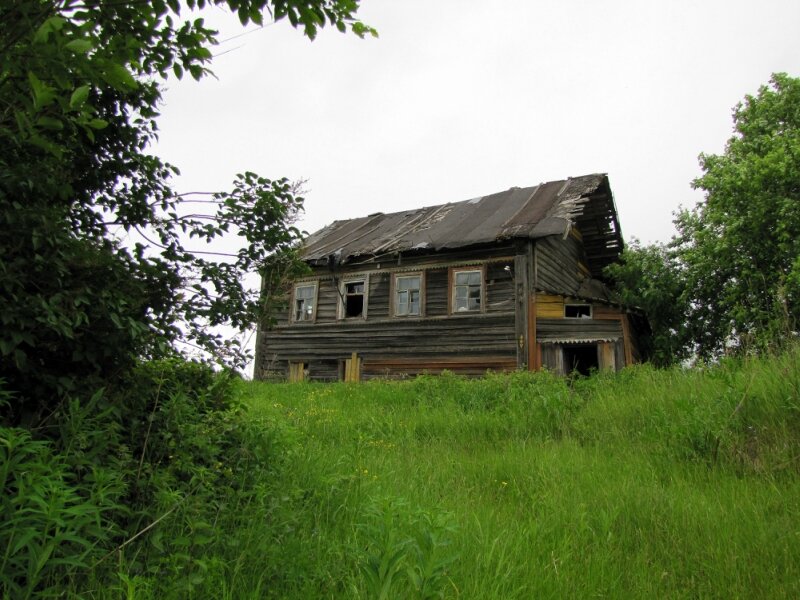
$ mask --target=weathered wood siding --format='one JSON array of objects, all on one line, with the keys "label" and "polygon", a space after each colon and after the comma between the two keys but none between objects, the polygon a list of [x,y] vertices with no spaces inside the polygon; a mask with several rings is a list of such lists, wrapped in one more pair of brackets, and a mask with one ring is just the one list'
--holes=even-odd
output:
[{"label": "weathered wood siding", "polygon": [[577,341],[614,341],[623,337],[622,327],[619,321],[615,320],[573,319],[551,319],[537,318],[537,340],[541,343],[552,341],[562,341],[566,339]]},{"label": "weathered wood siding", "polygon": [[380,319],[389,317],[390,309],[390,273],[372,273],[369,279],[368,308],[368,318]]},{"label": "weathered wood siding", "polygon": [[437,316],[444,316],[448,314],[448,268],[433,268],[426,270],[426,291],[425,312],[426,316],[434,317]]},{"label": "weathered wood siding", "polygon": [[[516,245],[397,258],[389,262],[368,261],[355,265],[338,266],[334,274],[325,266],[316,267],[318,288],[316,318],[314,323],[291,323],[289,308],[276,315],[276,326],[260,332],[255,373],[258,378],[286,378],[290,363],[303,363],[309,379],[329,381],[342,378],[344,361],[356,353],[361,361],[361,378],[404,376],[447,369],[470,375],[480,375],[488,369],[501,370],[544,367],[564,373],[564,344],[596,344],[600,368],[621,368],[637,359],[627,317],[621,309],[578,297],[579,289],[589,275],[580,235],[576,231],[566,237],[554,236]],[[484,298],[481,312],[450,315],[451,269],[482,268],[484,275]],[[423,278],[422,316],[417,317],[392,317],[393,277],[408,273],[421,273]],[[335,282],[362,275],[368,279],[367,318],[338,319],[340,294]],[[564,303],[592,304],[592,318],[564,318]]]},{"label": "weathered wood siding", "polygon": [[316,321],[320,323],[329,322],[335,322],[337,319],[337,310],[339,294],[338,290],[331,277],[318,280],[318,301],[316,317]]},{"label": "weathered wood siding", "polygon": [[500,262],[487,264],[486,275],[486,313],[514,311],[514,303],[515,295],[514,284],[513,261],[506,263]]},{"label": "weathered wood siding", "polygon": [[[332,274],[325,266],[316,268],[318,289],[316,318],[314,323],[293,323],[286,311],[273,328],[260,332],[256,376],[260,378],[286,378],[290,362],[306,364],[309,380],[337,380],[343,376],[342,365],[355,351],[362,362],[362,377],[401,376],[448,369],[464,374],[479,375],[488,370],[513,370],[518,366],[515,314],[514,248],[508,245],[497,248],[408,257],[389,263],[368,262],[357,266],[342,265]],[[450,316],[450,269],[474,267],[485,270],[483,311]],[[419,317],[392,317],[392,277],[406,273],[421,273],[423,278],[423,314]],[[368,278],[367,319],[338,319],[338,309],[341,299],[335,282],[362,275]]]},{"label": "weathered wood siding", "polygon": [[512,369],[516,367],[516,348],[514,338],[514,313],[512,312],[438,318],[365,320],[340,323],[290,326],[272,329],[263,335],[262,364],[257,366],[264,377],[285,377],[287,361],[308,363],[309,380],[333,380],[339,377],[339,363],[355,352],[363,359],[364,378],[375,376],[413,374],[427,370],[440,371],[446,363],[453,371],[471,374],[498,367]]},{"label": "weathered wood siding", "polygon": [[535,288],[567,295],[576,295],[583,282],[589,275],[586,259],[582,244],[575,235],[568,235],[565,240],[562,236],[550,236],[536,241],[535,252]]},{"label": "weathered wood siding", "polygon": [[[611,368],[618,370],[636,361],[637,357],[632,352],[633,346],[625,312],[621,308],[569,295],[538,293],[536,297],[536,340],[541,348],[542,366],[559,374],[566,374],[567,366],[564,357],[564,350],[569,344],[592,345],[597,346],[598,358],[598,369]],[[591,304],[592,318],[566,318],[564,312],[565,304]]]}]

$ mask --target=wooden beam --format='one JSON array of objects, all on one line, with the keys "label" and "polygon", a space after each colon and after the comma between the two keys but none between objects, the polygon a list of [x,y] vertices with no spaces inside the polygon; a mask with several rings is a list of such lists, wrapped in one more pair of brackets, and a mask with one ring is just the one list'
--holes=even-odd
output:
[{"label": "wooden beam", "polygon": [[623,314],[619,316],[622,327],[623,335],[623,342],[626,366],[633,364],[632,342],[630,336],[630,329],[627,315]]},{"label": "wooden beam", "polygon": [[532,371],[540,370],[540,360],[538,360],[536,333],[536,293],[534,292],[529,294],[528,319],[527,344],[528,346],[528,369]]},{"label": "wooden beam", "polygon": [[615,370],[614,351],[614,343],[604,342],[599,344],[598,343],[599,364],[601,370]]},{"label": "wooden beam", "polygon": [[515,282],[514,292],[515,308],[515,329],[517,366],[520,370],[527,368],[528,356],[527,322],[530,317],[528,309],[529,281],[529,265],[527,254],[519,254],[515,259],[515,266],[514,270]]}]

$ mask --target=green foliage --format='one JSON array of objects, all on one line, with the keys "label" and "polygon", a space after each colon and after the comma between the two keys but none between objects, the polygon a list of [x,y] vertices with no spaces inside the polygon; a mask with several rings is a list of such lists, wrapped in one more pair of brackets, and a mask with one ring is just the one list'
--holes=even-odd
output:
[{"label": "green foliage", "polygon": [[[3,597],[46,597],[70,590],[80,596],[93,587],[107,588],[109,596],[119,597],[124,590],[134,595],[146,591],[160,598],[181,598],[217,584],[208,582],[229,569],[219,556],[242,552],[244,538],[221,535],[219,527],[244,528],[252,518],[269,519],[262,511],[275,491],[268,483],[281,463],[283,442],[268,429],[248,423],[235,391],[236,379],[226,373],[215,373],[206,365],[173,360],[144,363],[129,373],[119,388],[98,391],[90,398],[65,400],[42,425],[51,441],[34,440],[26,430],[7,428],[0,429],[0,482],[3,486],[0,507],[0,540],[5,551],[0,582]],[[250,544],[264,549],[269,540],[260,537]]]},{"label": "green foliage", "polygon": [[[800,352],[797,348],[777,356],[724,359],[713,367],[661,369],[646,365],[569,381],[544,374],[522,373],[469,381],[450,375],[399,382],[369,382],[361,384],[246,384],[253,418],[284,432],[291,468],[277,472],[275,484],[287,493],[275,516],[288,533],[273,543],[268,564],[286,577],[271,578],[268,595],[275,598],[426,597],[462,598],[602,597],[795,597],[800,590],[800,548],[795,525],[800,515],[800,465],[796,451],[800,433]],[[431,587],[421,584],[430,574]]]},{"label": "green foliage", "polygon": [[368,598],[382,599],[399,597],[426,600],[444,597],[448,583],[447,566],[458,558],[451,549],[452,537],[458,531],[449,514],[433,514],[424,510],[412,510],[403,498],[391,498],[378,502],[368,503],[364,509],[363,520],[357,524],[359,546],[364,548],[359,566],[363,577]]},{"label": "green foliage", "polygon": [[[174,352],[176,340],[208,350],[219,361],[238,365],[244,358],[241,349],[211,332],[208,327],[226,323],[241,329],[253,324],[264,307],[259,292],[244,287],[242,274],[289,262],[300,233],[292,224],[303,203],[296,186],[284,179],[267,179],[248,172],[238,175],[231,191],[185,198],[172,190],[169,179],[178,169],[147,152],[157,133],[157,108],[165,78],[189,73],[196,80],[208,74],[216,36],[192,10],[215,6],[236,12],[243,24],[262,24],[265,12],[277,21],[285,19],[312,39],[326,24],[361,35],[376,33],[355,18],[358,0],[175,0],[150,2],[21,0],[0,7],[0,131],[0,375],[17,392],[8,423],[34,423],[54,408],[54,404],[86,382],[94,388],[130,368],[135,358],[164,356]],[[238,238],[240,249],[226,256],[209,252],[207,246],[224,235]]]},{"label": "green foliage", "polygon": [[800,161],[800,80],[776,73],[768,86],[762,86],[756,96],[748,96],[734,110],[734,136],[728,141],[724,155],[701,155],[700,160],[704,173],[693,185],[705,191],[707,199],[693,210],[680,212],[676,222],[679,228],[678,253],[687,268],[687,285],[690,290],[690,319],[694,322],[700,352],[707,355],[721,350],[727,342],[754,346],[768,344],[797,329],[800,304]]},{"label": "green foliage", "polygon": [[[98,558],[98,546],[108,541],[114,529],[106,515],[109,511],[119,511],[121,507],[102,488],[102,484],[93,486],[95,493],[87,498],[84,493],[86,486],[74,482],[74,476],[64,458],[53,452],[51,444],[33,440],[28,432],[20,429],[0,428],[0,545],[4,550],[0,566],[0,596],[6,598],[57,597],[69,579],[89,569],[92,560]],[[95,483],[102,477],[97,472]]]},{"label": "green foliage", "polygon": [[643,246],[635,239],[624,249],[620,262],[608,266],[605,271],[614,283],[614,289],[623,304],[640,308],[647,315],[651,330],[649,334],[642,334],[639,339],[641,353],[655,364],[661,366],[676,364],[687,357],[692,346],[686,315],[685,296],[687,292],[685,275],[671,247],[658,244]]},{"label": "green foliage", "polygon": [[679,234],[668,246],[631,247],[623,254],[623,263],[608,269],[625,301],[646,309],[653,328],[652,347],[657,364],[676,362],[693,352],[706,360],[734,350],[762,350],[776,346],[796,335],[800,313],[800,107],[800,79],[774,73],[769,84],[733,108],[734,135],[729,139],[723,155],[699,155],[704,174],[693,182],[694,187],[705,191],[705,199],[693,209],[679,211],[675,221]]},{"label": "green foliage", "polygon": [[[400,382],[325,385],[245,383],[199,365],[170,361],[140,366],[121,391],[110,389],[64,407],[56,442],[42,442],[17,429],[2,430],[5,474],[0,536],[10,552],[1,579],[11,597],[46,597],[50,590],[66,597],[115,598],[386,598],[661,597],[795,597],[800,589],[800,549],[795,531],[800,512],[800,464],[795,450],[800,436],[800,350],[766,358],[727,359],[708,369],[659,369],[647,365],[570,381],[543,374],[516,374],[469,381],[451,375]],[[120,413],[116,393],[142,396],[135,408]],[[36,579],[36,564],[47,550],[68,561],[47,560]]]},{"label": "green foliage", "polygon": [[[266,484],[280,443],[266,430],[248,425],[235,398],[232,375],[175,359],[183,343],[206,351],[222,364],[242,364],[244,351],[209,329],[225,323],[243,330],[269,311],[286,278],[296,273],[298,232],[293,223],[303,203],[297,184],[245,172],[237,176],[229,192],[183,196],[171,189],[170,178],[178,169],[148,153],[157,135],[157,109],[166,77],[207,76],[216,37],[195,11],[212,7],[235,11],[243,25],[285,19],[312,40],[326,24],[362,36],[376,32],[355,18],[359,0],[156,0],[138,3],[112,0],[22,0],[0,4],[0,295],[0,453],[2,473],[0,536],[4,549],[0,593],[4,597],[137,597],[145,593],[161,598],[217,595],[212,579],[226,572],[235,580],[240,559],[224,562],[219,556],[236,556],[242,537],[219,536],[219,526],[243,527],[250,518],[271,519],[265,511],[274,490]],[[243,285],[243,273],[268,270],[267,288],[254,292]],[[208,246],[225,236],[237,237],[239,249],[227,255]],[[248,547],[264,554],[269,540],[259,537]],[[250,587],[258,596],[260,582]]]}]

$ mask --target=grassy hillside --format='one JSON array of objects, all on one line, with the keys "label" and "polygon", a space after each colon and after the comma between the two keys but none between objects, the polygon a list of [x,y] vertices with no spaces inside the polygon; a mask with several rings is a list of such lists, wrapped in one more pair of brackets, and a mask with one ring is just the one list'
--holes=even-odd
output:
[{"label": "grassy hillside", "polygon": [[409,381],[327,385],[250,383],[244,390],[252,418],[271,430],[287,451],[269,486],[278,491],[263,510],[264,525],[254,521],[252,536],[264,527],[262,567],[242,575],[232,596],[405,598],[658,597],[799,597],[800,589],[800,353],[794,351],[777,358],[726,363],[710,369],[659,371],[646,366],[574,381],[524,373],[470,381],[444,376]]}]

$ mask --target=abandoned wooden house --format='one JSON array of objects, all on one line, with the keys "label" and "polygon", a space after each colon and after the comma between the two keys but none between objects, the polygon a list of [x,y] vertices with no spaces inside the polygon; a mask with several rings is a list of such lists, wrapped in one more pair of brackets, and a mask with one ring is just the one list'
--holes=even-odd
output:
[{"label": "abandoned wooden house", "polygon": [[466,375],[483,375],[487,370],[550,369],[559,373],[620,368],[638,361],[637,332],[645,323],[640,315],[616,302],[605,282],[604,267],[617,260],[624,246],[607,174],[596,174],[513,189],[475,199],[388,214],[377,213],[361,218],[337,221],[308,237],[302,253],[311,273],[294,282],[284,311],[258,332],[255,378],[267,379],[357,380],[378,377],[398,377],[447,370]]}]

